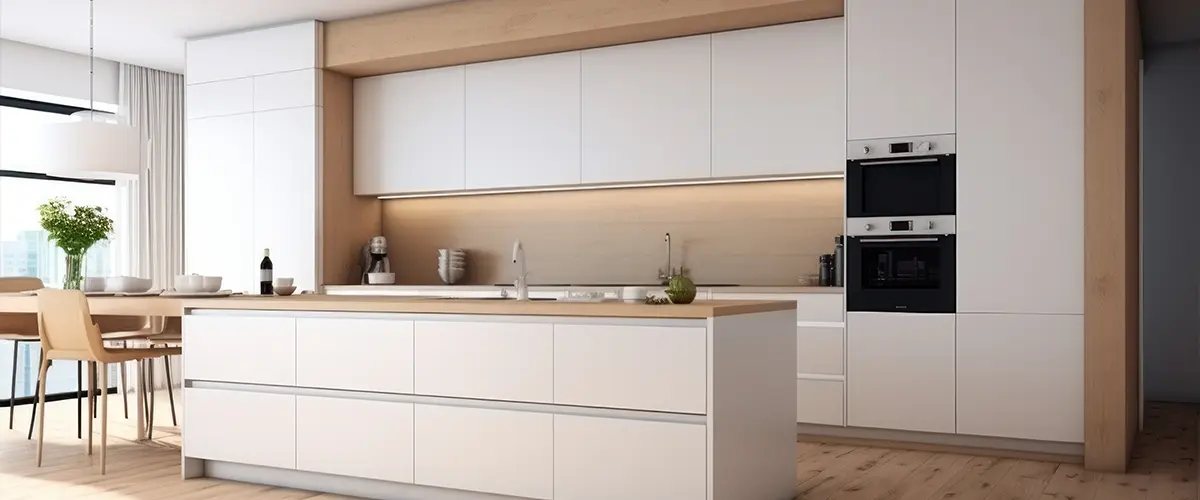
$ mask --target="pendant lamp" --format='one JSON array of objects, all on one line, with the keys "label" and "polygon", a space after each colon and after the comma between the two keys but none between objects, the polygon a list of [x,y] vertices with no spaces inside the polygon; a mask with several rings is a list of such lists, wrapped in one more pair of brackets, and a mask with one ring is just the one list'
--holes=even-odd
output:
[{"label": "pendant lamp", "polygon": [[31,151],[34,155],[33,162],[38,165],[40,170],[48,174],[69,177],[100,178],[136,178],[140,171],[140,143],[136,129],[130,126],[108,123],[104,118],[94,116],[94,25],[94,0],[89,0],[89,109],[75,114],[75,121],[43,125],[39,131]]}]

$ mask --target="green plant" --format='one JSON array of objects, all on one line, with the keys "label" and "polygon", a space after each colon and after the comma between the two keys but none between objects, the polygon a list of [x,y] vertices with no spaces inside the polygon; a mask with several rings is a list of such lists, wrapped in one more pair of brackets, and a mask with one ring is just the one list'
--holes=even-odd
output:
[{"label": "green plant", "polygon": [[103,208],[98,206],[76,206],[64,198],[54,198],[38,207],[41,227],[49,233],[49,239],[69,255],[82,255],[96,243],[108,239],[113,231],[113,220],[106,215]]}]

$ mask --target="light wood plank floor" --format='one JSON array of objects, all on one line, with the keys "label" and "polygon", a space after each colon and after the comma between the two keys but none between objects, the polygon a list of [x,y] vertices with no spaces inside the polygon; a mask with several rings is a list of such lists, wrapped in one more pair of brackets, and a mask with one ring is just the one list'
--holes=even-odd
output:
[{"label": "light wood plank floor", "polygon": [[[797,485],[801,500],[1197,500],[1197,406],[1152,404],[1147,407],[1146,431],[1140,437],[1129,474],[1103,474],[1084,471],[1077,465],[926,452],[798,442]],[[170,424],[164,392],[159,399],[155,442],[144,444],[133,443],[135,421],[122,419],[119,397],[110,398],[109,472],[103,477],[98,472],[98,455],[85,456],[85,442],[75,438],[74,401],[53,402],[47,415],[47,441],[43,468],[34,467],[35,444],[24,439],[30,409],[18,407],[16,430],[7,430],[7,409],[0,411],[4,425],[0,427],[0,499],[236,499],[325,500],[343,497],[206,479],[181,481],[179,467],[179,434]]]}]

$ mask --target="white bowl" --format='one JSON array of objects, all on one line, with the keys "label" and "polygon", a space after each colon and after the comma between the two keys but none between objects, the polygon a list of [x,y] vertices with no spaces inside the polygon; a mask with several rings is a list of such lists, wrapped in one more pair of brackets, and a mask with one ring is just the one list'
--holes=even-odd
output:
[{"label": "white bowl", "polygon": [[294,285],[294,278],[275,278],[274,283],[274,287],[290,287]]},{"label": "white bowl", "polygon": [[204,277],[197,274],[191,274],[187,275],[176,275],[174,282],[174,287],[177,292],[186,293],[201,293],[204,289]]},{"label": "white bowl", "polygon": [[295,292],[296,288],[295,286],[275,286],[274,291],[275,295],[282,296],[287,296],[291,295]]},{"label": "white bowl", "polygon": [[[109,292],[126,293],[143,293],[149,290],[152,285],[152,280],[125,276],[115,277],[104,278],[104,284],[103,291]],[[97,291],[95,290],[88,290],[88,285],[85,280],[85,290],[90,291]]]},{"label": "white bowl", "polygon": [[367,283],[375,285],[390,285],[395,283],[395,273],[367,273]]},{"label": "white bowl", "polygon": [[95,277],[85,277],[83,283],[83,292],[100,292],[105,291],[107,280],[113,278]]},{"label": "white bowl", "polygon": [[465,274],[465,269],[453,269],[439,268],[438,273],[443,282],[447,284],[453,284],[461,279]]},{"label": "white bowl", "polygon": [[206,293],[214,293],[220,291],[222,282],[222,277],[216,276],[202,276],[202,291]]}]

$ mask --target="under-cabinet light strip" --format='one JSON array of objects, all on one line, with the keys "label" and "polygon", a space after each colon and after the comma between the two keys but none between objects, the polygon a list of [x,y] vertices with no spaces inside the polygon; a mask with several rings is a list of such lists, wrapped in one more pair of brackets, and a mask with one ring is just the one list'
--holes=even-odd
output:
[{"label": "under-cabinet light strip", "polygon": [[557,186],[530,188],[495,189],[465,191],[451,191],[418,193],[378,196],[380,200],[420,198],[507,194],[575,191],[602,190],[681,186],[756,183],[801,180],[830,179],[843,179],[845,174],[815,174],[778,177],[757,178],[713,179],[708,180],[632,183],[614,184]]}]

